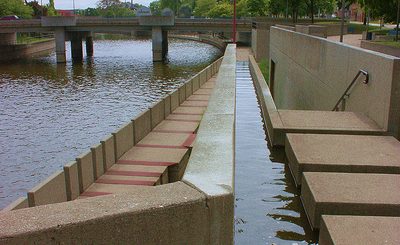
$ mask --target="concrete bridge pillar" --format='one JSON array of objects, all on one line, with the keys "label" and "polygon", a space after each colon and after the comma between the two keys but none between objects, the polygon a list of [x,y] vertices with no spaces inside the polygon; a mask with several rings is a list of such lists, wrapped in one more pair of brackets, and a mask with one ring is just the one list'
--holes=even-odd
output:
[{"label": "concrete bridge pillar", "polygon": [[16,34],[17,33],[1,33],[0,36],[0,45],[15,45],[17,41]]},{"label": "concrete bridge pillar", "polygon": [[82,39],[82,35],[78,32],[73,32],[75,33],[71,33],[71,38],[70,36],[71,42],[71,52],[72,60],[75,62],[80,62],[83,60],[83,56]]},{"label": "concrete bridge pillar", "polygon": [[65,31],[63,27],[58,27],[60,28],[56,28],[55,33],[56,51],[56,57],[57,63],[64,63],[66,62],[65,45]]},{"label": "concrete bridge pillar", "polygon": [[153,61],[157,62],[158,61],[163,61],[168,50],[168,48],[167,31],[163,31],[161,27],[159,26],[153,26],[152,29],[152,43],[153,57]]},{"label": "concrete bridge pillar", "polygon": [[92,33],[89,33],[86,37],[86,52],[88,57],[92,57],[94,52],[93,45],[93,37]]}]

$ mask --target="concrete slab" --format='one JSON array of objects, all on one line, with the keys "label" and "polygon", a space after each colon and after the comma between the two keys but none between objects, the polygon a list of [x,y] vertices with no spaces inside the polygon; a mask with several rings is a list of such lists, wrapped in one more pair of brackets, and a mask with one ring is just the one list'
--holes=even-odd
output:
[{"label": "concrete slab", "polygon": [[192,87],[193,91],[192,93],[198,90],[200,86],[199,80],[199,76],[197,75],[192,78],[193,82],[193,86],[192,84],[193,88]]},{"label": "concrete slab", "polygon": [[179,104],[183,103],[186,99],[186,89],[184,84],[178,89],[179,91]]},{"label": "concrete slab", "polygon": [[319,237],[319,244],[324,245],[342,245],[365,244],[379,244],[396,245],[400,244],[400,217],[363,216],[351,216],[329,215],[323,215],[322,218],[321,227]]},{"label": "concrete slab", "polygon": [[180,105],[182,107],[207,107],[208,103],[208,101],[195,101],[187,100]]},{"label": "concrete slab", "polygon": [[150,107],[151,115],[151,127],[152,129],[162,121],[165,117],[165,104],[164,100],[162,100],[154,104]]},{"label": "concrete slab", "polygon": [[400,174],[400,142],[393,137],[389,136],[370,136],[348,135],[301,134],[286,134],[287,139],[285,145],[286,154],[289,166],[295,181],[296,185],[301,185],[302,172],[337,172],[360,173],[375,173]]},{"label": "concrete slab", "polygon": [[76,161],[72,161],[65,165],[64,168],[65,177],[66,189],[67,199],[68,201],[76,199],[79,196],[80,192],[79,178],[78,169],[78,165]]},{"label": "concrete slab", "polygon": [[210,89],[214,88],[216,81],[215,83],[215,79],[211,80],[211,79],[209,80],[201,86],[201,89]]},{"label": "concrete slab", "polygon": [[76,159],[78,167],[79,185],[80,191],[81,193],[91,185],[94,181],[94,174],[93,161],[92,154],[91,152],[87,152],[77,157]]},{"label": "concrete slab", "polygon": [[112,135],[100,141],[102,145],[103,151],[104,167],[104,171],[105,171],[112,166],[115,162],[116,161],[115,156],[114,137],[113,135]]},{"label": "concrete slab", "polygon": [[271,143],[274,145],[284,145],[285,135],[287,133],[338,134],[363,135],[382,135],[385,133],[383,129],[378,126],[375,122],[362,114],[354,112],[309,111],[303,110],[278,110],[278,116],[269,115],[274,111],[268,110],[268,116],[272,122],[271,125],[273,126],[272,131],[274,142]]},{"label": "concrete slab", "polygon": [[99,144],[92,147],[91,146],[91,151],[93,156],[94,168],[94,175],[95,179],[96,179],[101,176],[104,172],[104,162],[103,153],[103,149],[101,144]]},{"label": "concrete slab", "polygon": [[83,193],[82,194],[79,198],[86,197],[92,197],[108,195],[115,193],[125,193],[131,191],[134,189],[140,191],[142,191],[151,188],[155,188],[151,186],[137,185],[125,185],[127,186],[115,184],[110,184],[94,183]]},{"label": "concrete slab", "polygon": [[319,229],[320,223],[321,215],[353,215],[376,216],[400,216],[400,195],[398,191],[400,188],[400,175],[387,174],[337,173],[304,172],[303,176],[301,192],[301,199],[312,229]]},{"label": "concrete slab", "polygon": [[179,90],[176,90],[171,93],[170,92],[171,102],[171,111],[175,110],[180,104],[179,99]]},{"label": "concrete slab", "polygon": [[146,110],[140,114],[134,119],[132,120],[134,124],[134,135],[135,137],[134,142],[135,144],[145,137],[151,130],[151,112],[150,110]]},{"label": "concrete slab", "polygon": [[164,115],[165,113],[164,117],[166,118],[171,112],[171,96],[169,95],[165,97],[164,100]]},{"label": "concrete slab", "polygon": [[170,114],[166,119],[166,120],[177,121],[185,121],[200,122],[202,115],[193,115],[175,114]]},{"label": "concrete slab", "polygon": [[[180,149],[158,148],[138,147],[134,147],[123,155],[117,163],[132,165],[152,165],[145,162],[154,163],[170,163],[171,165],[180,163],[181,161],[188,152],[188,149]],[[163,166],[162,164],[158,164],[158,166]],[[127,159],[129,161],[123,161]]]},{"label": "concrete slab", "polygon": [[65,176],[63,171],[58,171],[53,174],[44,181],[39,184],[32,189],[28,193],[28,199],[29,207],[34,207],[36,206],[67,201],[67,197],[65,180]]},{"label": "concrete slab", "polygon": [[160,177],[156,177],[138,176],[134,176],[114,175],[109,175],[106,173],[97,180],[96,183],[108,184],[127,185],[139,185],[154,186],[157,181],[158,181]]},{"label": "concrete slab", "polygon": [[205,113],[206,107],[181,107],[181,106],[177,108],[171,113],[175,114],[179,114],[194,115],[201,115]]},{"label": "concrete slab", "polygon": [[192,144],[192,143],[194,139],[195,135],[186,133],[169,133],[155,132],[151,132],[135,146],[144,147],[167,148],[183,148],[187,147]]},{"label": "concrete slab", "polygon": [[115,164],[109,169],[108,174],[117,173],[127,173],[129,172],[144,173],[140,175],[147,176],[160,176],[166,171],[167,167],[168,166],[154,166],[134,165],[119,164]]},{"label": "concrete slab", "polygon": [[200,88],[192,94],[196,95],[211,95],[212,91],[212,89],[206,88],[201,88],[203,87]]},{"label": "concrete slab", "polygon": [[130,122],[124,125],[114,133],[112,133],[114,136],[115,155],[115,159],[117,159],[121,156],[134,145],[134,129],[133,122]]},{"label": "concrete slab", "polygon": [[199,122],[195,122],[177,121],[173,121],[165,120],[155,127],[153,131],[156,132],[164,132],[169,133],[167,132],[174,133],[188,133],[190,134],[195,132],[199,124]]},{"label": "concrete slab", "polygon": [[188,99],[187,97],[187,101],[208,101],[210,97],[210,95],[198,95],[195,94],[191,95]]}]

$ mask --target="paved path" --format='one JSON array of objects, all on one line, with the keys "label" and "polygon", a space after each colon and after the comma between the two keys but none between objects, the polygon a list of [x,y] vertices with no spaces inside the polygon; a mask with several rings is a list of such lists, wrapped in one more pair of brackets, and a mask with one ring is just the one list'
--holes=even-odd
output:
[{"label": "paved path", "polygon": [[[350,45],[354,46],[359,47],[361,46],[361,42],[362,36],[361,34],[347,34],[349,35],[344,35],[343,42]],[[330,36],[326,39],[339,42],[340,38],[340,36]]]}]

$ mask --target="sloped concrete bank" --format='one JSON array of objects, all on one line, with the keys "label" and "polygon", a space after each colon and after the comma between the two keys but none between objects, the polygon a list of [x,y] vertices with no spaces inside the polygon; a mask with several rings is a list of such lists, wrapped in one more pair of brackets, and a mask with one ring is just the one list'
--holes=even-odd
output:
[{"label": "sloped concrete bank", "polygon": [[45,54],[52,52],[55,48],[55,44],[54,39],[50,40],[28,44],[5,45],[0,45],[0,51],[2,55],[0,57],[0,61],[5,61],[23,58],[27,58],[40,55]]},{"label": "sloped concrete bank", "polygon": [[[187,91],[200,81],[207,81],[219,70],[215,85],[199,128],[196,140],[182,180],[173,183],[152,187],[144,186],[125,190],[121,193],[57,203],[61,199],[66,200],[73,192],[67,190],[66,185],[72,187],[71,183],[64,183],[58,180],[60,175],[78,176],[77,187],[86,186],[82,177],[88,174],[97,175],[96,161],[91,160],[93,164],[91,170],[86,170],[83,165],[90,157],[86,155],[77,158],[82,162],[75,167],[74,163],[67,165],[69,171],[56,174],[48,181],[54,185],[42,184],[48,188],[39,188],[48,194],[47,204],[5,212],[0,213],[0,244],[32,244],[36,243],[57,244],[93,243],[98,244],[128,243],[141,244],[179,244],[183,242],[189,244],[233,244],[233,192],[234,146],[235,80],[235,45],[228,45],[224,57],[203,70],[196,78],[179,89],[177,99],[170,97],[170,104],[176,103],[180,104],[180,97],[185,99]],[[93,146],[91,157],[98,160],[103,152],[104,162],[106,164],[124,151],[130,143],[126,142],[126,134],[118,131],[102,144],[102,151]],[[160,115],[154,105],[150,111],[150,121]],[[66,193],[56,197],[52,200],[51,193],[57,192]],[[133,127],[134,129],[146,124],[139,124]],[[123,132],[133,132],[124,127]]]}]

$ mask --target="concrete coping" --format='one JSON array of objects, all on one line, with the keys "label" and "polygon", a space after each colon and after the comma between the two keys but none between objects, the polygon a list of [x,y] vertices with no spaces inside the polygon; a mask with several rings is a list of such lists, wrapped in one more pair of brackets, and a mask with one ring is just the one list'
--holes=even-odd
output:
[{"label": "concrete coping", "polygon": [[139,25],[144,26],[174,26],[175,22],[175,17],[173,16],[140,16],[139,19]]},{"label": "concrete coping", "polygon": [[59,27],[72,26],[76,26],[76,16],[42,16],[41,19],[41,25],[44,27]]},{"label": "concrete coping", "polygon": [[209,103],[199,127],[198,132],[186,170],[183,177],[183,181],[197,188],[208,196],[216,196],[220,195],[233,194],[234,182],[234,136],[235,114],[235,88],[236,46],[230,43],[227,47],[216,82],[213,92],[210,97]]}]

